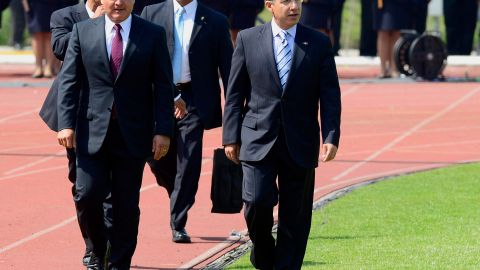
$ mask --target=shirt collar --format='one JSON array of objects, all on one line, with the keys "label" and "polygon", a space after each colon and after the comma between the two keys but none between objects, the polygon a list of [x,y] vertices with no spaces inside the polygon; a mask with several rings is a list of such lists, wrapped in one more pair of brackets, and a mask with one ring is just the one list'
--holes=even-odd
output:
[{"label": "shirt collar", "polygon": [[[197,8],[198,4],[197,0],[194,0],[188,4],[182,7],[186,10],[185,11],[187,16],[195,13]],[[182,6],[175,0],[171,0],[173,1],[174,9],[174,13],[175,15]]]},{"label": "shirt collar", "polygon": [[[132,15],[129,15],[129,17],[120,23],[121,26],[124,31],[124,33],[129,33],[130,31],[132,20]],[[111,21],[109,17],[106,14],[105,16],[105,29],[109,31],[112,31],[113,27],[114,27],[115,23]]]},{"label": "shirt collar", "polygon": [[272,28],[273,37],[277,36],[280,33],[278,32],[284,31],[288,32],[288,33],[291,37],[295,38],[297,29],[297,24],[296,24],[290,28],[285,30],[281,28],[278,25],[273,18],[271,22]]},{"label": "shirt collar", "polygon": [[89,18],[93,18],[95,14],[90,8],[86,2],[85,5],[84,5],[89,17]]}]

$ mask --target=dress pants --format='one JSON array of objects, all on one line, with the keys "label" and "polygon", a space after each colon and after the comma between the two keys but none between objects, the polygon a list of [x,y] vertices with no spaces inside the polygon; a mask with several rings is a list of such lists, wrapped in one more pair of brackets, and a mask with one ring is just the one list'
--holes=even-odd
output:
[{"label": "dress pants", "polygon": [[[280,133],[273,147],[264,159],[260,161],[242,161],[243,177],[243,192],[242,196],[245,204],[245,216],[250,238],[253,244],[250,260],[257,269],[263,269],[290,270],[301,269],[311,224],[315,172],[314,168],[304,168],[296,165],[289,154],[283,135]],[[278,226],[277,241],[272,237],[273,215],[273,209],[277,203],[279,204],[278,213]],[[278,185],[276,180],[278,176]]]},{"label": "dress pants", "polygon": [[[77,155],[77,175],[75,200],[80,224],[86,228],[86,234],[92,243],[94,255],[102,259],[105,255],[107,238],[111,246],[108,269],[130,269],[131,260],[136,247],[140,212],[139,205],[139,196],[145,162],[145,158],[136,158],[131,155],[123,139],[120,129],[116,120],[111,120],[105,140],[99,152],[92,155],[81,153]],[[103,202],[110,191],[111,194],[113,224],[108,237],[104,219],[104,213]]]},{"label": "dress pants", "polygon": [[473,47],[473,40],[477,19],[478,4],[476,0],[443,0],[443,7],[446,29],[447,47],[449,55],[470,55]]},{"label": "dress pants", "polygon": [[[198,188],[198,184],[200,176],[202,161],[202,152],[204,128],[197,111],[193,106],[187,106],[188,113],[183,119],[176,121],[175,136],[175,145],[177,152],[176,174],[174,188],[170,198],[171,226],[171,230],[180,230],[185,228],[188,216],[188,210],[193,206]],[[185,97],[184,92],[181,97]]]}]

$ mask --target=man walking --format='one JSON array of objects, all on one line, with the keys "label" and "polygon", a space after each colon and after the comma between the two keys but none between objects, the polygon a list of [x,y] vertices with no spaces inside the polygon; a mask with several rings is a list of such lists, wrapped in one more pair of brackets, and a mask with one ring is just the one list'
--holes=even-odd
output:
[{"label": "man walking", "polygon": [[[323,34],[298,24],[300,18],[302,0],[267,0],[264,5],[273,15],[272,22],[239,32],[233,57],[225,108],[225,115],[223,133],[223,141],[227,157],[237,163],[241,161],[243,172],[243,199],[245,203],[245,217],[250,237],[254,245],[251,254],[251,262],[258,269],[285,269],[292,270],[301,269],[311,223],[315,169],[318,165],[321,133],[323,143],[321,160],[325,162],[332,160],[335,156],[339,142],[341,105],[339,84],[332,50],[329,38]],[[278,237],[276,243],[271,233],[273,222],[273,207],[279,203]],[[320,110],[321,130],[317,119]]]},{"label": "man walking", "polygon": [[141,16],[147,20],[163,27],[167,34],[167,42],[173,69],[173,80],[176,86],[175,98],[182,98],[186,102],[187,115],[176,113],[175,137],[171,151],[166,160],[149,162],[151,167],[165,170],[167,175],[175,178],[174,188],[170,198],[170,223],[172,231],[172,241],[178,243],[190,243],[191,239],[185,229],[189,209],[193,206],[200,176],[202,161],[202,151],[204,130],[219,127],[222,123],[221,96],[218,72],[220,73],[224,88],[226,89],[233,50],[226,17],[206,7],[194,0],[168,0],[159,4],[148,6],[144,9]]},{"label": "man walking", "polygon": [[[143,172],[146,158],[153,153],[154,159],[159,159],[167,153],[173,131],[173,86],[171,80],[172,73],[163,29],[131,14],[135,0],[102,0],[105,16],[75,24],[73,28],[60,78],[58,98],[58,142],[68,148],[76,147],[77,159],[76,200],[79,222],[85,225],[93,248],[87,269],[129,269],[136,246],[140,211],[138,205]],[[114,222],[109,239],[111,249],[107,267],[103,265],[103,259],[106,254],[106,236],[103,219],[103,201],[110,190]]]}]

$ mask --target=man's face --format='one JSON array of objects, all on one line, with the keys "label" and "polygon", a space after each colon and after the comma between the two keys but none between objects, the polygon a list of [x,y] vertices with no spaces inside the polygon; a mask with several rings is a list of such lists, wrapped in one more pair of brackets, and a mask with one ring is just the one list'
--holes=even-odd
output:
[{"label": "man's face", "polygon": [[109,17],[112,22],[116,23],[120,23],[122,22],[129,17],[133,9],[134,4],[136,0],[101,0],[101,2],[105,11],[105,14]]},{"label": "man's face", "polygon": [[298,23],[300,19],[301,13],[301,7],[303,0],[269,0],[265,1],[266,8],[271,12],[276,22],[282,29],[286,29],[290,28]]}]

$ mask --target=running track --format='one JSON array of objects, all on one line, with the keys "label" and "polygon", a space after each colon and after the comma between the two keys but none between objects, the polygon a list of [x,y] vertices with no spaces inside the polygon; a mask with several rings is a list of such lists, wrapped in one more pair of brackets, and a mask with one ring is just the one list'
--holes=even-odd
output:
[{"label": "running track", "polygon": [[[317,199],[334,190],[370,179],[390,175],[465,162],[480,160],[480,83],[392,83],[388,81],[374,84],[346,83],[341,84],[343,105],[341,146],[335,162],[320,165],[317,170],[315,195]],[[0,269],[72,270],[83,269],[80,260],[84,248],[76,220],[70,192],[71,185],[66,179],[67,167],[63,149],[57,145],[55,135],[42,123],[37,114],[47,92],[47,87],[28,86],[32,80],[28,79],[29,68],[17,67],[7,68],[0,67]],[[145,171],[141,200],[141,217],[139,241],[136,253],[133,259],[132,269],[173,269],[198,268],[211,261],[210,257],[230,245],[226,239],[233,231],[243,231],[245,227],[242,215],[226,215],[210,214],[211,205],[209,195],[213,149],[221,145],[221,128],[206,132],[202,173],[196,204],[191,211],[187,228],[193,239],[194,244],[182,245],[171,243],[168,216],[168,201],[166,192],[157,186],[149,170]],[[376,71],[353,71],[349,69],[340,69],[340,74],[349,78],[358,73],[370,75]],[[19,82],[27,82],[27,87],[17,87]],[[461,69],[451,73],[462,74]]]}]

